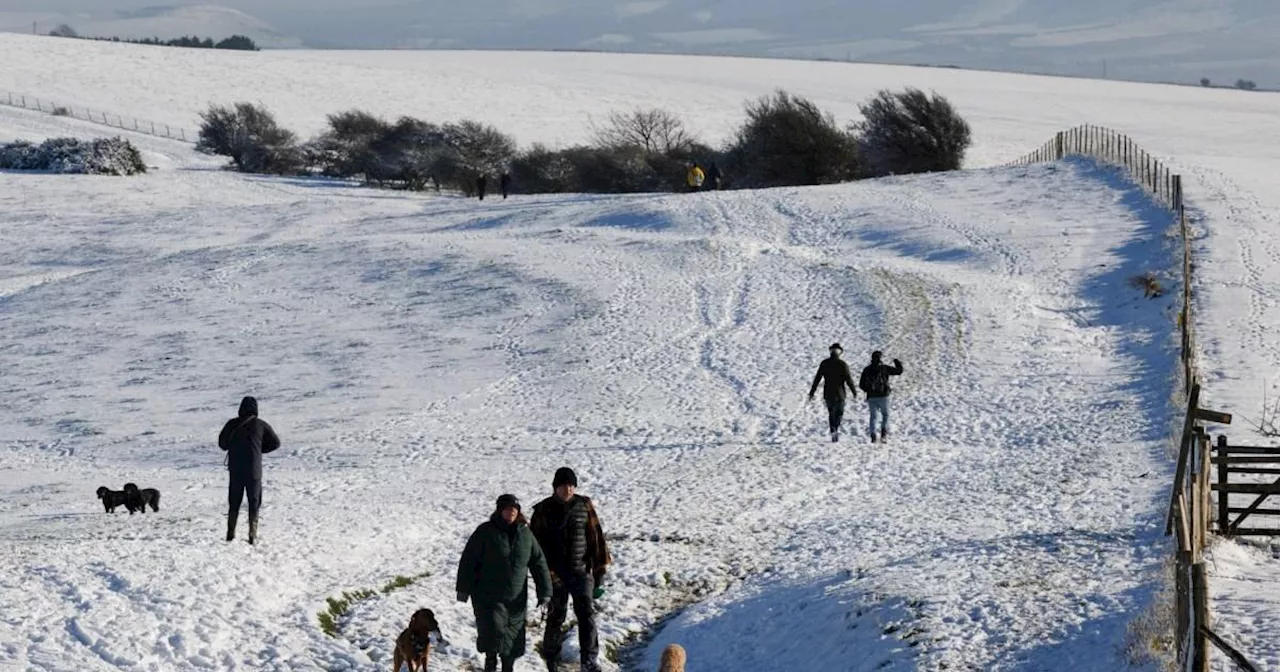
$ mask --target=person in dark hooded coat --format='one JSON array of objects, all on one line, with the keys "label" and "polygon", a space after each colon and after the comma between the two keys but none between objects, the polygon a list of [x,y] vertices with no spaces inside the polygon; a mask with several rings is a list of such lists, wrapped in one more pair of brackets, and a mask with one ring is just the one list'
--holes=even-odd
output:
[{"label": "person in dark hooded coat", "polygon": [[258,417],[258,406],[255,397],[247,396],[242,399],[237,417],[228,421],[220,433],[218,441],[219,447],[227,453],[227,464],[229,471],[229,504],[227,541],[233,541],[241,503],[247,494],[249,511],[249,544],[256,543],[258,528],[258,517],[262,496],[262,455],[275,451],[280,447],[280,441],[270,425]]},{"label": "person in dark hooded coat", "polygon": [[457,599],[461,602],[471,599],[477,627],[477,650],[485,655],[485,672],[496,672],[499,659],[504,672],[512,672],[515,660],[526,652],[527,579],[531,570],[536,587],[538,608],[546,605],[552,593],[551,579],[546,559],[521,510],[520,502],[514,495],[504,494],[498,498],[495,512],[473,532],[466,545],[459,563],[456,584]]}]

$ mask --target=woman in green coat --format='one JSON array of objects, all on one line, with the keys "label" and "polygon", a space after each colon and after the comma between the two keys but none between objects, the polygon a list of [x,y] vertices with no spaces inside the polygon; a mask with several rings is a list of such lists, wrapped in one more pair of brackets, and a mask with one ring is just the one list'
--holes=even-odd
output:
[{"label": "woman in green coat", "polygon": [[527,577],[531,569],[537,589],[537,603],[540,608],[548,601],[551,594],[551,580],[544,554],[530,530],[521,510],[520,502],[514,495],[504,494],[498,498],[496,509],[488,521],[480,525],[471,536],[464,550],[459,564],[456,587],[458,601],[464,602],[471,598],[477,626],[477,650],[485,655],[485,672],[496,672],[499,658],[504,672],[512,672],[515,659],[524,654],[526,646]]}]

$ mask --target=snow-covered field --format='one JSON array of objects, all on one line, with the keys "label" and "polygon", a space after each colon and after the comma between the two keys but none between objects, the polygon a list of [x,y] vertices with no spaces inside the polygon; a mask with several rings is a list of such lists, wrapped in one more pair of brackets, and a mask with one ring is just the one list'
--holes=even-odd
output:
[{"label": "snow-covered field", "polygon": [[[688,647],[692,670],[1119,670],[1127,625],[1152,601],[1168,542],[1159,534],[1171,468],[1166,451],[1176,357],[1171,299],[1143,300],[1130,276],[1176,269],[1168,218],[1114,171],[1081,162],[811,188],[693,195],[520,197],[486,202],[228,174],[179,143],[137,137],[154,173],[126,179],[0,173],[0,470],[0,661],[24,669],[374,669],[388,667],[391,641],[415,606],[434,608],[449,639],[432,669],[462,669],[477,662],[469,607],[452,601],[453,570],[463,540],[505,490],[531,501],[549,493],[553,469],[569,464],[598,503],[618,561],[602,603],[605,640],[616,646],[681,599],[703,600],[669,623],[643,657],[648,668],[669,640]],[[974,167],[1010,160],[1063,126],[1089,120],[1128,130],[1156,154],[1174,154],[1197,214],[1207,407],[1240,412],[1259,403],[1276,312],[1274,175],[1253,173],[1280,150],[1254,140],[1275,118],[1280,98],[1217,91],[924,70],[809,64],[662,58],[519,54],[526,71],[490,67],[497,54],[164,53],[117,45],[0,36],[0,88],[183,124],[210,100],[262,100],[299,130],[313,130],[327,112],[355,105],[445,119],[464,114],[501,124],[523,140],[581,141],[588,118],[650,102],[692,115],[707,132],[732,125],[741,99],[783,84],[847,116],[876,87],[916,84],[948,94],[975,125]],[[862,443],[860,402],[845,420],[853,437],[833,446],[823,435],[824,412],[804,398],[815,365],[835,339],[858,366],[873,347],[904,360],[889,446]],[[286,447],[268,458],[262,545],[222,542],[226,477],[213,436],[244,394],[255,394]],[[1264,666],[1280,666],[1280,646],[1264,637],[1280,598],[1246,579],[1269,569],[1268,559],[1227,546],[1217,569],[1246,578],[1217,592],[1222,631]],[[0,107],[0,140],[108,132],[84,123]],[[106,516],[92,490],[131,480],[164,492],[160,514]],[[316,621],[327,598],[428,571],[415,585],[354,604],[334,639]],[[448,57],[501,82],[423,66],[423,83],[405,79],[401,65]]]}]

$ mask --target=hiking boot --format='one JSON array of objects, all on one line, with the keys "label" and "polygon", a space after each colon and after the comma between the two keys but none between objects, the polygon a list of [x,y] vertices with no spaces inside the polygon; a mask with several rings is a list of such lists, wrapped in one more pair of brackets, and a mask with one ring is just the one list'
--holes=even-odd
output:
[{"label": "hiking boot", "polygon": [[249,521],[249,528],[248,543],[253,544],[256,542],[258,527],[258,520],[252,517]]},{"label": "hiking boot", "polygon": [[876,443],[876,435],[873,431],[869,433],[870,441],[872,444]]},{"label": "hiking boot", "polygon": [[235,537],[235,530],[237,522],[237,515],[228,515],[226,541],[233,541]]},{"label": "hiking boot", "polygon": [[887,430],[882,430],[881,434],[880,435],[880,442],[883,443],[887,441],[887,437],[888,435]]},{"label": "hiking boot", "polygon": [[831,432],[831,438],[832,442],[838,442],[839,438],[839,433],[838,431],[835,431]]}]

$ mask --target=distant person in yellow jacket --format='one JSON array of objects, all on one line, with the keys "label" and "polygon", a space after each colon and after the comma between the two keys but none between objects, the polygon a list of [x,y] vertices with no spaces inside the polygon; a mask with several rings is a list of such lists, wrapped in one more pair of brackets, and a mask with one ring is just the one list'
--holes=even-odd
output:
[{"label": "distant person in yellow jacket", "polygon": [[695,161],[691,165],[687,173],[686,179],[688,190],[691,192],[700,191],[705,181],[705,173]]}]

